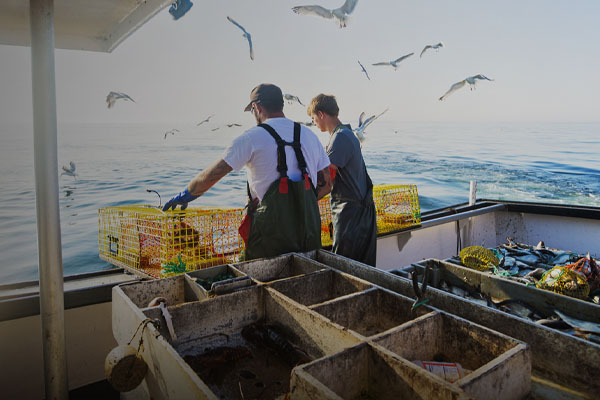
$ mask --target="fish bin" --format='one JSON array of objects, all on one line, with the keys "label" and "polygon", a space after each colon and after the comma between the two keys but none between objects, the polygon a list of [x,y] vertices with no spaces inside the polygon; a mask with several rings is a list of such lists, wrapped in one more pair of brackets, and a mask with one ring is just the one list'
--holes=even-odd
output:
[{"label": "fish bin", "polygon": [[326,269],[327,267],[313,260],[291,253],[272,258],[255,260],[234,264],[232,265],[240,271],[246,274],[258,282],[262,283],[271,282],[282,279],[299,276]]},{"label": "fish bin", "polygon": [[404,399],[465,399],[469,398],[463,391],[439,379],[432,379],[412,365],[383,349],[368,343],[363,343],[336,354],[293,369],[290,399],[311,399],[315,400],[328,399],[336,400],[347,399],[364,400],[371,399],[389,400]]},{"label": "fish bin", "polygon": [[434,312],[373,339],[373,342],[387,349],[408,361],[427,369],[427,374],[445,379],[475,398],[480,399],[523,399],[531,391],[531,357],[528,345],[510,337],[458,317],[442,312]]},{"label": "fish bin", "polygon": [[272,283],[270,287],[299,303],[304,305],[309,306],[325,302],[330,300],[366,290],[373,287],[370,283],[347,274],[341,273],[328,269],[292,279],[285,280]]},{"label": "fish bin", "polygon": [[405,323],[432,310],[428,306],[423,306],[412,309],[413,300],[381,289],[374,288],[314,306],[310,308],[330,320],[365,337],[369,337]]}]

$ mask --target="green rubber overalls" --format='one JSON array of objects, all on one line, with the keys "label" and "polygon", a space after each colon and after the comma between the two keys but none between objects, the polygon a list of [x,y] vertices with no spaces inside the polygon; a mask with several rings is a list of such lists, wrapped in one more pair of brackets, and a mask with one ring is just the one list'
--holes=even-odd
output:
[{"label": "green rubber overalls", "polygon": [[[294,137],[293,142],[285,142],[270,125],[262,124],[258,125],[266,130],[273,137],[277,144],[277,170],[281,177],[272,183],[258,206],[253,211],[249,205],[248,213],[251,217],[251,226],[244,256],[245,260],[274,256],[290,252],[303,252],[321,248],[320,225],[321,227],[320,215],[315,190],[306,169],[306,161],[301,150],[300,137],[300,124],[294,122]],[[295,182],[288,179],[285,146],[291,146],[294,151],[303,180]],[[248,205],[252,204],[251,197]]]}]

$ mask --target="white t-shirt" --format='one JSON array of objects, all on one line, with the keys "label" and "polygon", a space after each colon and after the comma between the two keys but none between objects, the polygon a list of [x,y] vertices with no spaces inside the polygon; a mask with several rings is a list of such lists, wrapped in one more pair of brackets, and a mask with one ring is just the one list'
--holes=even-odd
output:
[{"label": "white t-shirt", "polygon": [[[280,177],[277,167],[277,146],[275,141],[265,129],[256,126],[247,130],[233,141],[223,154],[223,160],[234,170],[238,171],[245,167],[247,168],[247,177],[252,197],[262,199],[271,184]],[[315,133],[305,126],[301,125],[300,141],[302,152],[305,158],[307,166],[307,171],[315,188],[317,183],[317,172],[329,166],[330,161],[321,143]],[[271,126],[283,140],[289,142],[293,142],[293,120],[281,117],[268,119],[265,123]],[[302,180],[301,174],[292,146],[285,146],[289,180],[296,181]]]}]

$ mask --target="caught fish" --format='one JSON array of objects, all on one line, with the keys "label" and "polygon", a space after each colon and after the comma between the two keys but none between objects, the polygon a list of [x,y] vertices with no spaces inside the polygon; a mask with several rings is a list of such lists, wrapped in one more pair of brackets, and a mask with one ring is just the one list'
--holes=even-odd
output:
[{"label": "caught fish", "polygon": [[590,332],[600,334],[600,323],[597,323],[589,321],[580,320],[569,316],[557,310],[554,310],[554,313],[560,317],[561,319],[572,327],[581,331]]},{"label": "caught fish", "polygon": [[523,276],[526,278],[532,278],[536,280],[537,280],[541,279],[542,275],[546,272],[546,269],[542,268],[537,268],[533,270],[532,270],[525,275]]},{"label": "caught fish", "polygon": [[543,318],[543,314],[530,305],[521,300],[515,299],[509,299],[496,303],[494,303],[496,307],[502,311],[507,312],[525,319],[535,320]]},{"label": "caught fish", "polygon": [[514,257],[506,256],[503,258],[504,262],[504,268],[510,268],[516,265],[516,260]]}]

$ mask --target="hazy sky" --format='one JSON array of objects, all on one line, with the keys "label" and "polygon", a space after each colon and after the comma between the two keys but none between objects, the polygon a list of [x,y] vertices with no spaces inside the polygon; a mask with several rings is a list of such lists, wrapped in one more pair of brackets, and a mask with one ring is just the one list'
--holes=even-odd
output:
[{"label": "hazy sky", "polygon": [[[111,54],[56,50],[57,105],[59,122],[198,122],[214,112],[216,122],[252,123],[252,116],[242,111],[254,86],[261,82],[271,82],[296,95],[305,103],[320,92],[335,94],[341,107],[341,117],[354,124],[360,111],[376,114],[389,106],[387,119],[397,121],[599,121],[600,54],[597,50],[600,37],[600,0],[515,0],[495,1],[457,0],[360,0],[347,27],[340,30],[334,21],[292,13],[291,6],[314,3],[293,0],[195,0],[190,13],[175,22],[165,9],[131,36]],[[0,46],[0,122],[29,122],[32,113],[30,48]],[[495,82],[481,82],[475,92],[463,89],[442,102],[437,100],[453,83],[478,73],[494,78]],[[122,102],[108,111],[104,98],[110,90],[126,92],[136,100],[135,104]],[[256,60],[250,61],[247,43],[239,30],[225,19],[228,15],[246,27],[253,36]],[[394,59],[411,52],[416,54],[405,61],[397,71],[386,67],[372,67],[372,63]],[[308,119],[302,106],[286,104],[285,113],[295,120]],[[419,58],[422,47],[440,41],[447,45],[438,52],[432,51]],[[325,7],[338,8],[343,0],[317,0]],[[359,68],[358,59],[367,67],[372,80],[368,81]]]}]

